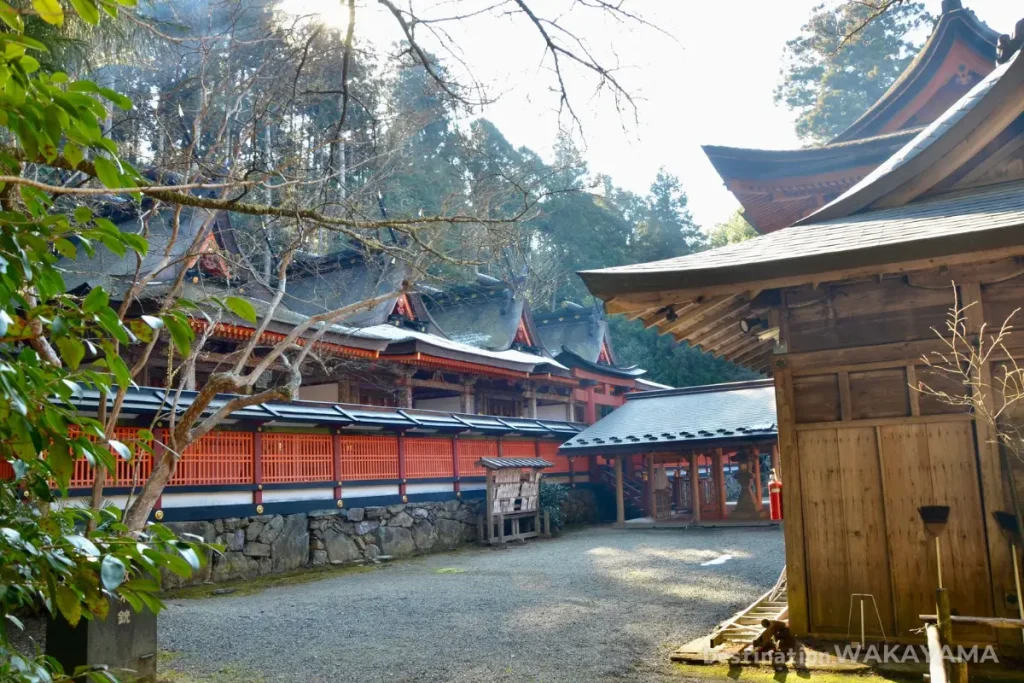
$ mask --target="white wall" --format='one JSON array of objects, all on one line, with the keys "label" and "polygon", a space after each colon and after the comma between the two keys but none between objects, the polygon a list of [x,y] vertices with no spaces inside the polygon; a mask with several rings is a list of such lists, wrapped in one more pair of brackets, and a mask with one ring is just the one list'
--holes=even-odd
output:
[{"label": "white wall", "polygon": [[550,405],[539,405],[537,409],[537,417],[541,419],[555,420],[560,421],[565,421],[567,417],[566,404],[554,404]]},{"label": "white wall", "polygon": [[417,409],[432,410],[450,412],[462,412],[461,401],[461,396],[414,400],[413,407]]},{"label": "white wall", "polygon": [[329,383],[331,384],[309,385],[302,385],[299,389],[299,399],[304,400],[330,402],[338,402],[339,398],[338,383]]}]

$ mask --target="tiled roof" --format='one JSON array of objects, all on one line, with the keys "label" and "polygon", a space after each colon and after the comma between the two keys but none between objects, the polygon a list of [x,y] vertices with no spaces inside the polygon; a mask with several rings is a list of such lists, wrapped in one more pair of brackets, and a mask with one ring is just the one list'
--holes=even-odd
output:
[{"label": "tiled roof", "polygon": [[537,458],[500,458],[486,457],[481,459],[477,462],[486,469],[494,469],[543,468],[554,466],[550,462]]},{"label": "tiled roof", "polygon": [[562,445],[560,452],[568,455],[625,452],[640,452],[670,448],[685,448],[719,443],[773,439],[777,434],[774,386],[770,380],[752,381],[630,394],[624,404]]},{"label": "tiled roof", "polygon": [[767,280],[776,277],[800,276],[856,267],[882,265],[1021,244],[1020,226],[1024,225],[1024,180],[943,195],[895,208],[877,210],[820,223],[799,225],[742,242],[711,250],[666,260],[581,272],[583,279],[596,296],[607,298],[618,294],[687,289]]},{"label": "tiled roof", "polygon": [[[521,418],[505,419],[489,416],[452,413],[425,410],[403,409],[299,400],[288,403],[269,402],[240,409],[229,416],[231,420],[255,421],[267,424],[295,424],[345,427],[355,430],[402,430],[410,433],[444,431],[515,435],[537,437],[569,436],[579,432],[580,426],[570,422]],[[175,391],[150,387],[137,387],[128,391],[123,407],[124,413],[138,415],[168,414],[175,401]],[[72,397],[72,404],[80,411],[95,412],[99,405],[99,392],[92,390],[81,390]],[[183,412],[194,400],[197,392],[181,391],[176,410]],[[232,395],[218,395],[204,414],[208,416],[233,397]],[[111,405],[112,396],[106,400]]]}]

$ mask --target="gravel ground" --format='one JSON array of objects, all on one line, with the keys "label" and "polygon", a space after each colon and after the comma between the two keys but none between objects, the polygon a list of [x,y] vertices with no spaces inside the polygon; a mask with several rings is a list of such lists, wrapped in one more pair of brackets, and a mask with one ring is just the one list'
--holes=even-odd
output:
[{"label": "gravel ground", "polygon": [[[278,586],[255,594],[194,599],[172,599],[160,620],[161,649],[172,651],[163,664],[186,678],[232,674],[231,680],[315,682],[320,681],[654,681],[673,678],[667,655],[672,648],[701,635],[774,584],[784,562],[782,532],[770,528],[675,530],[622,530],[594,527],[501,550],[478,548],[396,562],[368,572],[346,574],[308,583]],[[701,565],[726,553],[734,557],[720,564]]]}]

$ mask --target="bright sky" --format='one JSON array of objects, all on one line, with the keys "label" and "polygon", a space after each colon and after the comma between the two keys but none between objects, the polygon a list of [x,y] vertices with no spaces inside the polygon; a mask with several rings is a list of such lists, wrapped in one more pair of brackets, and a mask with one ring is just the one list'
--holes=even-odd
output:
[{"label": "bright sky", "polygon": [[[796,35],[818,0],[633,0],[624,6],[659,28],[655,29],[628,22],[620,24],[578,5],[562,19],[576,34],[584,36],[599,59],[621,66],[620,81],[638,100],[637,122],[629,110],[620,116],[610,96],[594,96],[595,81],[568,73],[573,104],[583,124],[583,146],[592,172],[609,173],[618,185],[643,194],[661,166],[680,177],[696,221],[706,229],[726,219],[738,205],[700,149],[702,143],[777,149],[801,146],[793,131],[793,114],[773,102],[773,90],[778,81],[784,43]],[[536,31],[521,20],[475,18],[444,26],[463,51],[460,57],[498,100],[482,113],[495,122],[513,144],[528,146],[548,159],[559,127],[558,104],[552,73],[541,62],[543,46]],[[372,0],[359,0],[356,31],[365,38],[388,43],[401,37],[392,19]],[[964,0],[982,20],[1001,33],[1012,33],[1014,23],[1024,16],[1019,3],[1008,0]],[[413,7],[429,16],[460,14],[494,2],[471,0],[414,0]],[[288,0],[298,11],[309,12],[319,8],[330,23],[343,24],[339,0]],[[570,5],[570,0],[534,0],[534,7],[549,13],[551,5]],[[942,0],[924,0],[928,10],[937,16]],[[570,122],[563,112],[562,124]]]}]

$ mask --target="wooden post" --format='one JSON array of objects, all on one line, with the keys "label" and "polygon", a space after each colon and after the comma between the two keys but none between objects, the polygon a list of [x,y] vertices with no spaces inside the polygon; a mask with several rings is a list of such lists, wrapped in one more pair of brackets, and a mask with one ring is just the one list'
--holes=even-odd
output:
[{"label": "wooden post", "polygon": [[537,389],[535,387],[529,391],[528,398],[528,417],[531,418],[536,419],[538,410],[537,399]]},{"label": "wooden post", "polygon": [[485,538],[488,544],[493,543],[494,534],[493,517],[492,519],[493,500],[494,471],[487,467],[486,474],[485,508],[483,512],[486,529],[486,534]]},{"label": "wooden post", "polygon": [[262,426],[257,426],[253,439],[253,482],[255,486],[253,493],[253,505],[263,504],[263,476],[262,459],[263,451]]},{"label": "wooden post", "polygon": [[[936,592],[937,624],[942,644],[951,651],[953,644],[953,626],[951,618],[951,610],[948,590],[944,588],[938,588]],[[967,683],[967,664],[955,658],[949,664],[950,675],[949,679],[951,683]]]},{"label": "wooden post", "polygon": [[777,360],[774,374],[778,423],[778,449],[781,459],[786,461],[781,466],[787,477],[783,491],[783,504],[785,515],[783,526],[786,556],[787,580],[787,597],[789,608],[790,629],[795,637],[806,635],[809,630],[809,619],[806,566],[806,553],[802,512],[801,481],[799,461],[800,455],[795,424],[795,410],[792,373],[782,360]]},{"label": "wooden post", "polygon": [[462,412],[466,414],[475,414],[475,401],[474,390],[475,380],[468,380],[463,382],[463,385],[461,407]]},{"label": "wooden post", "polygon": [[760,456],[759,448],[753,447],[751,449],[753,460],[754,487],[755,509],[759,512],[763,510],[763,501],[762,503],[763,493],[761,479]]},{"label": "wooden post", "polygon": [[648,509],[648,514],[654,522],[657,518],[657,507],[654,466],[655,462],[653,453],[648,453],[646,457],[647,481]]},{"label": "wooden post", "polygon": [[725,457],[721,448],[714,449],[713,466],[715,470],[718,490],[720,519],[725,520],[728,515],[728,507],[726,497],[726,491],[724,463]]},{"label": "wooden post", "polygon": [[453,477],[453,488],[457,498],[461,498],[460,466],[459,465],[459,439],[456,433],[452,438]]},{"label": "wooden post", "polygon": [[576,485],[575,480],[575,475],[574,458],[571,456],[567,458],[568,463],[569,475],[569,479],[570,487],[575,488]]},{"label": "wooden post", "polygon": [[614,459],[616,502],[616,515],[617,524],[623,525],[625,521],[624,499],[623,486],[623,469],[622,456],[616,456]]},{"label": "wooden post", "polygon": [[334,492],[334,497],[340,507],[343,498],[342,456],[342,442],[341,431],[339,428],[332,436],[333,477],[335,481]]},{"label": "wooden post", "polygon": [[771,467],[775,474],[781,482],[781,472],[779,458],[779,450],[778,441],[772,445],[771,456]]},{"label": "wooden post", "polygon": [[699,454],[693,452],[690,457],[690,467],[691,503],[693,512],[692,521],[695,524],[699,524],[701,520],[701,506],[700,493],[699,470]]},{"label": "wooden post", "polygon": [[926,630],[930,679],[931,683],[947,683],[948,681],[946,674],[942,650],[942,646],[938,627],[934,624],[927,624]]},{"label": "wooden post", "polygon": [[398,463],[399,494],[403,503],[407,502],[407,485],[406,466],[405,437],[404,433],[400,432],[397,437]]},{"label": "wooden post", "polygon": [[400,395],[399,402],[402,408],[411,409],[413,406],[413,390],[411,381],[414,371],[408,370],[403,375],[399,382],[400,390]]}]

